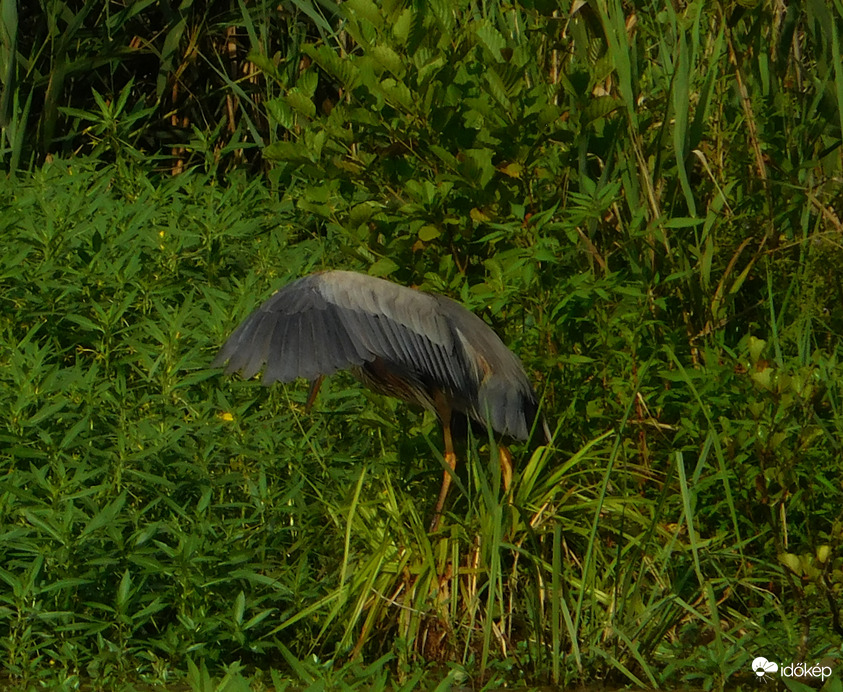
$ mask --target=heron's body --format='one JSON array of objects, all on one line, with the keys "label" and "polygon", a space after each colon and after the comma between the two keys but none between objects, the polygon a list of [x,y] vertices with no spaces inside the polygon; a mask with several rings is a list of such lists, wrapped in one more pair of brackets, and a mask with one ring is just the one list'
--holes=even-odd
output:
[{"label": "heron's body", "polygon": [[[227,373],[239,371],[247,380],[263,369],[263,385],[304,377],[314,382],[314,390],[323,377],[349,368],[362,382],[375,391],[418,404],[438,413],[445,431],[446,458],[453,470],[455,458],[450,437],[451,414],[457,411],[503,435],[526,441],[539,410],[537,398],[519,360],[481,319],[451,299],[411,289],[377,278],[349,271],[330,271],[310,275],[288,284],[268,299],[233,332],[212,364],[217,367],[228,361]],[[434,525],[438,519],[451,477],[446,470]]]}]

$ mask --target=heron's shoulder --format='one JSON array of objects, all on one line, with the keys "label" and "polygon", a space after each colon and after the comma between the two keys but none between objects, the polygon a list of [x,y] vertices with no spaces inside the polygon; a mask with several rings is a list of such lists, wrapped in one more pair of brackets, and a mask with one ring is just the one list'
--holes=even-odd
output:
[{"label": "heron's shoulder", "polygon": [[362,320],[374,315],[378,320],[386,320],[394,326],[389,328],[403,331],[409,339],[422,338],[450,350],[452,346],[452,331],[449,318],[450,306],[442,307],[443,297],[403,286],[383,279],[353,272],[336,270],[321,274],[318,289],[322,297],[345,315],[345,319],[353,320],[357,314]]},{"label": "heron's shoulder", "polygon": [[408,312],[429,311],[435,310],[436,304],[431,295],[387,280],[351,271],[335,270],[312,276],[318,276],[318,289],[323,297],[333,304],[344,307],[395,318]]},{"label": "heron's shoulder", "polygon": [[396,297],[413,295],[424,296],[428,295],[388,280],[353,271],[343,270],[331,270],[310,275],[317,284],[325,296],[349,294],[353,296],[377,294],[387,297]]}]

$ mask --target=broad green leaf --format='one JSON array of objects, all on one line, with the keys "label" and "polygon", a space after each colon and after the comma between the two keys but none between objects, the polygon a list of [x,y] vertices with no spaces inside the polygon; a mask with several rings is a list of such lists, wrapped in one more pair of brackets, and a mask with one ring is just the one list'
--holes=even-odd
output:
[{"label": "broad green leaf", "polygon": [[310,161],[310,157],[306,149],[301,143],[297,142],[280,141],[269,145],[263,149],[263,156],[268,159],[272,160],[285,161],[296,163],[301,163]]},{"label": "broad green leaf", "polygon": [[380,277],[387,277],[399,269],[399,266],[393,261],[387,258],[381,258],[369,266],[368,273],[373,276]]},{"label": "broad green leaf", "polygon": [[311,98],[294,87],[287,92],[285,99],[287,103],[292,108],[299,113],[310,119],[314,118],[316,114],[316,108]]},{"label": "broad green leaf", "polygon": [[418,232],[418,238],[424,242],[429,242],[436,239],[441,235],[441,231],[437,227],[430,225],[425,225],[420,228]]},{"label": "broad green leaf", "polygon": [[501,52],[506,46],[506,41],[497,29],[492,26],[487,20],[483,20],[475,25],[475,35],[491,54],[496,62],[503,62],[503,57]]}]

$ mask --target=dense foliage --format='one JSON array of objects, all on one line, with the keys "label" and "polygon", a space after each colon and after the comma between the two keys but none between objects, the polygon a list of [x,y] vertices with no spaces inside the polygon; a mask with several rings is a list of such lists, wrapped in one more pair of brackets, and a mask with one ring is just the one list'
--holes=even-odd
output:
[{"label": "dense foliage", "polygon": [[[11,684],[71,688],[186,681],[195,689],[324,684],[375,687],[470,681],[476,685],[606,682],[646,686],[758,684],[750,664],[755,657],[838,666],[843,636],[843,299],[841,2],[666,3],[595,0],[558,8],[554,3],[386,2],[48,2],[26,5],[0,0],[0,154],[9,176],[0,194],[0,630],[3,666]],[[519,473],[511,490],[502,490],[495,446],[470,438],[447,519],[436,535],[425,531],[441,475],[439,429],[433,417],[364,391],[343,375],[324,386],[315,411],[304,413],[305,388],[228,380],[206,367],[231,328],[271,291],[294,277],[325,267],[352,268],[455,296],[493,325],[525,362],[555,434],[551,446],[516,446]]]}]

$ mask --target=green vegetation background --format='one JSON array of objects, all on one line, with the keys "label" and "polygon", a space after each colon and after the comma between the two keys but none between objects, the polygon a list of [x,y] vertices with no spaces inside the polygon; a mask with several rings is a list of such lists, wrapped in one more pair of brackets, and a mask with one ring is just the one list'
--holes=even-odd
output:
[{"label": "green vegetation background", "polygon": [[[189,684],[193,690],[356,687],[605,683],[712,688],[756,685],[753,657],[839,666],[843,633],[843,348],[842,3],[838,0],[730,2],[381,2],[109,2],[0,0],[0,157],[8,174],[0,193],[0,651],[5,685],[70,689]],[[504,493],[489,440],[471,439],[442,531],[430,536],[424,530],[440,479],[441,437],[435,420],[336,376],[307,416],[303,385],[268,388],[220,376],[206,367],[231,328],[273,290],[304,273],[328,267],[352,268],[454,296],[490,322],[525,362],[555,434],[550,447],[516,446],[516,483]]]}]

